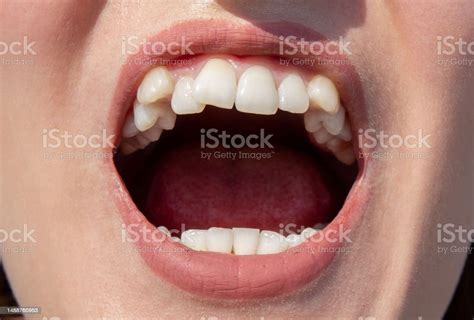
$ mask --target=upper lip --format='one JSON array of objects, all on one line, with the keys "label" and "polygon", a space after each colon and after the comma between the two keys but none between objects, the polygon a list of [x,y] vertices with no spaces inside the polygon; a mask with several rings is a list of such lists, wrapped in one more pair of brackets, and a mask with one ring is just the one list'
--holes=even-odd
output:
[{"label": "upper lip", "polygon": [[[140,238],[137,244],[146,263],[158,275],[181,288],[190,292],[216,298],[255,298],[268,297],[293,291],[316,278],[334,258],[336,250],[326,250],[322,253],[321,248],[334,248],[342,246],[342,242],[331,243],[327,241],[317,243],[307,242],[300,245],[298,252],[284,252],[279,254],[255,256],[237,256],[206,252],[178,251],[179,245],[167,240],[146,242]],[[218,20],[196,20],[178,24],[151,37],[148,42],[160,41],[166,43],[184,38],[190,44],[190,49],[196,54],[266,55],[291,59],[296,58],[316,58],[299,53],[289,56],[281,54],[279,37],[290,35],[311,40],[328,41],[321,34],[297,24],[285,22],[266,24],[257,26],[250,24],[238,25]],[[142,51],[129,57],[121,72],[111,107],[108,128],[118,136],[127,111],[133,101],[140,79],[151,66],[149,62],[158,57],[149,52]],[[335,81],[352,123],[352,131],[356,127],[362,127],[366,118],[361,88],[357,74],[345,55],[331,56],[321,55],[317,58],[337,59],[346,63],[319,65],[311,67],[315,73],[323,73]],[[363,210],[367,194],[361,183],[364,177],[364,160],[359,159],[359,175],[341,210],[337,216],[324,230],[339,232],[340,226],[351,229]],[[115,168],[113,161],[109,159],[111,193],[126,225],[137,223],[148,230],[156,229],[136,207],[129,195]],[[169,54],[162,54],[158,58],[167,59],[180,58]]]}]

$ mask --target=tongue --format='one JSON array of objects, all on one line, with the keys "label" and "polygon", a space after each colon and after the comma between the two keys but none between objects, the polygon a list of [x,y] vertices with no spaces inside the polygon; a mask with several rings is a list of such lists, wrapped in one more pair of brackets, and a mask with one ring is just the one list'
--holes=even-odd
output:
[{"label": "tongue", "polygon": [[[250,149],[229,150],[225,149],[202,149],[194,145],[182,145],[160,155],[151,178],[151,186],[145,198],[145,212],[150,220],[156,225],[164,225],[170,228],[179,230],[192,228],[205,229],[212,227],[249,227],[277,231],[282,229],[282,224],[286,226],[285,232],[293,231],[302,226],[312,226],[321,222],[329,222],[337,209],[333,188],[329,184],[326,176],[313,157],[305,152],[285,146],[276,147],[273,151],[256,152]],[[210,154],[210,159],[204,159],[204,153]],[[244,154],[251,159],[238,156]]]}]

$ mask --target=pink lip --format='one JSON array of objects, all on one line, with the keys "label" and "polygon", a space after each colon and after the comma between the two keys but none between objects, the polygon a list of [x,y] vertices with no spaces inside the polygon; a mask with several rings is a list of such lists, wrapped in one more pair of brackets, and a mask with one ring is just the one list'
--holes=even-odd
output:
[{"label": "pink lip", "polygon": [[[332,261],[347,241],[333,241],[342,237],[341,230],[351,230],[362,214],[368,191],[362,187],[366,163],[359,158],[359,175],[341,210],[333,221],[321,232],[328,236],[319,242],[316,235],[308,241],[286,252],[268,255],[244,256],[192,251],[168,238],[151,239],[140,236],[135,243],[146,264],[160,277],[182,289],[192,293],[213,298],[246,299],[270,297],[292,292],[316,279]],[[230,53],[234,55],[268,55],[283,57],[279,52],[279,36],[292,35],[310,40],[327,41],[320,34],[299,25],[291,23],[276,23],[258,26],[250,25],[236,25],[223,21],[204,21],[198,20],[179,24],[152,37],[149,41],[160,41],[166,43],[185,37],[186,41],[193,42],[192,51],[197,54]],[[132,102],[140,79],[151,66],[146,63],[136,64],[135,62],[150,61],[156,57],[142,53],[128,57],[128,63],[124,66],[120,76],[110,114],[109,130],[119,133],[127,110]],[[327,74],[334,80],[340,89],[342,101],[351,101],[345,106],[349,114],[354,127],[360,127],[364,125],[366,117],[361,90],[357,75],[345,56],[319,57],[329,59],[339,59],[348,63],[325,66],[314,66],[314,70]],[[133,226],[150,234],[156,229],[135,206],[116,170],[113,161],[107,159],[111,177],[110,189],[126,227]],[[161,55],[161,59],[172,59],[177,57]]]}]

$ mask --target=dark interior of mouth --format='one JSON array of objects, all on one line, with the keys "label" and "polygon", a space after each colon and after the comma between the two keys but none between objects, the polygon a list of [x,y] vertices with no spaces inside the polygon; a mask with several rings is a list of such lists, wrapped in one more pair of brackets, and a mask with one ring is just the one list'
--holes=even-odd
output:
[{"label": "dark interior of mouth", "polygon": [[[208,106],[202,114],[178,116],[175,128],[170,131],[164,131],[160,139],[144,149],[127,156],[117,153],[115,160],[116,167],[138,209],[155,225],[177,230],[204,229],[211,227],[247,227],[278,231],[282,230],[282,226],[311,227],[320,223],[330,223],[341,207],[357,175],[357,165],[347,166],[340,163],[330,154],[317,149],[310,141],[304,128],[302,116],[279,111],[275,116],[262,116],[221,109]],[[214,149],[215,139],[208,136],[216,137],[222,133],[247,137],[251,134],[261,135],[262,129],[265,135],[273,135],[267,140],[271,143],[254,148],[236,145],[243,141],[237,137],[233,147],[228,139],[228,149],[222,143]],[[205,142],[212,146],[202,146],[203,135]]]}]

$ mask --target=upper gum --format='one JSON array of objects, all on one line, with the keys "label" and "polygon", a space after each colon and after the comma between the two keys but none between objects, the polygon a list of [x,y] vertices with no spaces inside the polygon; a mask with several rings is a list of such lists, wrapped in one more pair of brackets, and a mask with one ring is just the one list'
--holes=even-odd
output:
[{"label": "upper gum", "polygon": [[318,74],[318,73],[306,68],[291,65],[289,66],[279,63],[279,57],[267,56],[244,56],[246,57],[227,55],[202,55],[190,58],[185,61],[189,61],[190,66],[183,65],[179,66],[174,64],[157,65],[147,71],[160,66],[167,68],[170,73],[177,82],[182,76],[189,76],[195,79],[206,62],[211,59],[216,58],[227,60],[234,66],[237,78],[240,78],[241,74],[251,65],[260,65],[269,69],[272,72],[277,88],[285,77],[285,76],[291,73],[296,73],[303,79],[306,86],[311,79],[311,78]]}]

